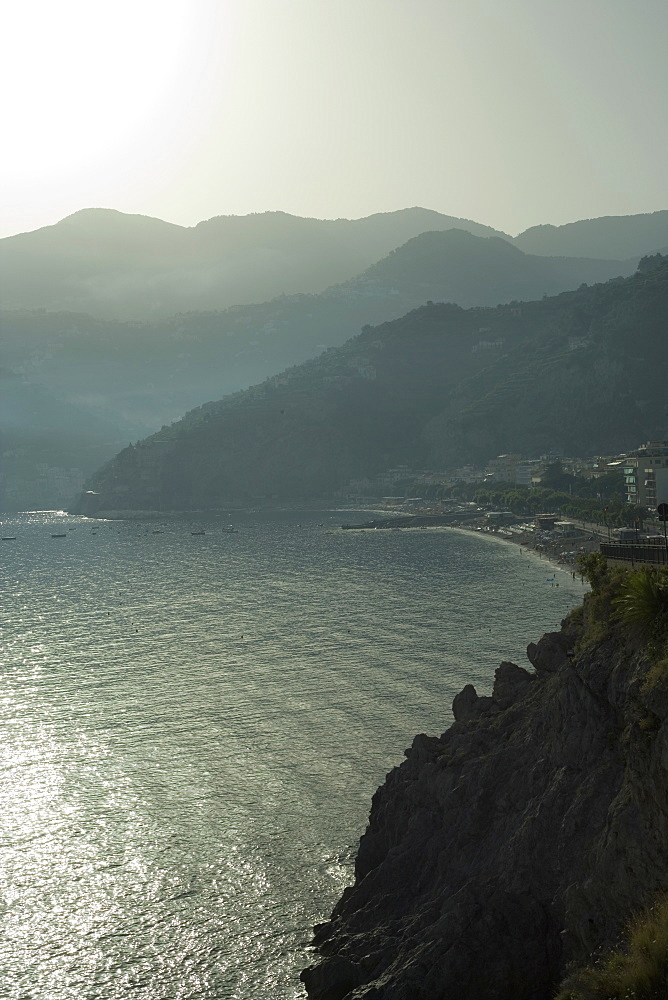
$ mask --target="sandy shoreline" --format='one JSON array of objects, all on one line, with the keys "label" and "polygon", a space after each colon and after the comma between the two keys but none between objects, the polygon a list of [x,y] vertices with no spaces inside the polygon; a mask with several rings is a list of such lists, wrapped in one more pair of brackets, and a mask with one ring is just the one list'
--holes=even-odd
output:
[{"label": "sandy shoreline", "polygon": [[[574,559],[560,559],[558,554],[547,551],[542,551],[529,544],[524,543],[520,536],[513,537],[495,532],[481,530],[477,527],[461,525],[434,525],[426,528],[422,526],[402,526],[401,530],[460,531],[493,541],[497,543],[514,546],[522,555],[526,555],[542,562],[553,571],[566,574],[574,580],[585,582],[578,570],[577,565]],[[369,507],[357,510],[356,513],[369,513],[388,520],[394,516],[399,517],[406,517],[408,512]],[[416,511],[414,516],[420,516]]]},{"label": "sandy shoreline", "polygon": [[447,530],[458,531],[468,534],[472,534],[496,543],[514,546],[522,556],[528,556],[541,562],[553,572],[563,573],[572,579],[579,580],[586,585],[584,579],[571,562],[561,561],[554,555],[541,552],[528,545],[523,545],[514,539],[502,536],[492,532],[484,532],[462,527],[447,528]]}]

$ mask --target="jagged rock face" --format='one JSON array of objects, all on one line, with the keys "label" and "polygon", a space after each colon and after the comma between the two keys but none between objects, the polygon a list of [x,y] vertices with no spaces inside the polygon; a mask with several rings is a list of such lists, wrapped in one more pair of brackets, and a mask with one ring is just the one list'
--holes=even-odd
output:
[{"label": "jagged rock face", "polygon": [[479,698],[470,684],[454,701],[455,724],[439,738],[417,736],[403,764],[391,772],[374,797],[368,828],[360,843],[354,886],[346,890],[328,922],[316,928],[315,940],[323,961],[301,974],[312,1000],[550,1000],[568,962],[585,962],[596,949],[615,944],[630,914],[668,886],[668,720],[668,700],[641,689],[647,665],[640,653],[616,637],[584,651],[577,649],[578,627],[568,622],[528,649],[535,673],[506,662],[497,670],[492,698]]}]

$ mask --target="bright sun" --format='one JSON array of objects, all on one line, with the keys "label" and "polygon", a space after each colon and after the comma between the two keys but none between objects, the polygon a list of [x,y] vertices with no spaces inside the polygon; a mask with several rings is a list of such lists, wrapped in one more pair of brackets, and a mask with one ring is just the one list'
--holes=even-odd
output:
[{"label": "bright sun", "polygon": [[5,160],[11,159],[15,176],[36,181],[90,166],[129,148],[147,128],[158,129],[168,120],[170,104],[192,40],[193,5],[181,0],[15,0],[0,0],[0,85],[3,96],[0,124]]}]

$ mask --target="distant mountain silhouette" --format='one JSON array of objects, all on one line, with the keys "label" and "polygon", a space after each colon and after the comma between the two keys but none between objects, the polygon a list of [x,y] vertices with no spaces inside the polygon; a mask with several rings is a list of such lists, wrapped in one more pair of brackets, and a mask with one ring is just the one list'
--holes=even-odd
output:
[{"label": "distant mountain silhouette", "polygon": [[398,465],[441,469],[465,462],[481,463],[498,452],[600,454],[632,447],[647,439],[668,437],[665,389],[668,358],[665,318],[668,308],[668,258],[644,263],[635,275],[537,301],[465,310],[453,304],[426,305],[398,320],[365,330],[346,344],[248,390],[192,410],[182,420],[122,452],[89,481],[102,508],[186,509],[217,506],[232,501],[327,496],[350,481]]},{"label": "distant mountain silhouette", "polygon": [[[49,424],[47,401],[73,407],[96,441],[110,454],[119,441],[143,437],[208,399],[219,399],[342,343],[364,327],[396,318],[429,301],[451,301],[465,307],[536,298],[632,272],[638,258],[621,261],[538,257],[526,253],[485,227],[418,208],[351,221],[302,219],[282,213],[212,219],[189,230],[154,219],[105,210],[85,210],[51,227],[0,242],[3,306],[22,297],[33,306],[41,302],[82,302],[113,314],[121,307],[156,316],[148,321],[105,319],[72,311],[6,310],[0,317],[0,364],[44,391],[45,423]],[[219,310],[201,311],[207,301],[235,293],[258,297],[263,289],[289,280],[306,282],[340,273],[360,259],[366,262],[363,271],[318,293],[301,293]],[[25,438],[25,459],[15,468],[28,476],[30,460],[42,465],[45,451],[31,432]],[[73,464],[66,435],[51,435],[51,465]],[[88,474],[105,455],[86,444],[77,467]],[[160,308],[171,314],[175,304],[192,304],[199,309],[162,318]],[[10,439],[6,435],[0,451],[7,453]],[[369,256],[383,246],[383,259]],[[408,236],[407,242],[395,248],[392,242]]]},{"label": "distant mountain silhouette", "polygon": [[355,220],[306,219],[275,211],[239,217],[220,216],[187,228],[142,215],[129,215],[110,209],[84,209],[49,227],[0,240],[0,271],[4,309],[44,308],[51,311],[85,312],[108,319],[162,319],[179,312],[222,309],[235,304],[262,302],[282,294],[316,293],[354,277],[396,248],[423,232],[461,229],[479,236],[498,236],[525,252],[546,256],[588,257],[627,260],[668,246],[668,210],[645,215],[587,220],[559,227],[537,226],[514,238],[481,224],[416,207]]},{"label": "distant mountain silhouette", "polygon": [[513,240],[514,244],[528,254],[579,257],[615,258],[619,259],[637,257],[653,252],[664,250],[668,247],[668,210],[651,213],[626,216],[611,216],[579,221],[561,226],[539,225],[526,230]]},{"label": "distant mountain silhouette", "polygon": [[315,292],[352,277],[413,236],[426,230],[462,228],[481,236],[499,235],[489,227],[416,207],[357,220],[304,219],[279,212],[214,218],[189,229],[151,218],[104,209],[85,209],[49,227],[0,240],[0,268],[4,309],[40,308],[89,313],[100,317],[119,319],[150,319],[193,310],[220,310],[232,305],[265,301],[278,295]]},{"label": "distant mountain silhouette", "polygon": [[635,270],[637,259],[619,260],[536,256],[525,253],[502,238],[494,237],[482,239],[462,230],[453,229],[445,232],[426,232],[412,239],[347,284],[348,289],[373,287],[374,282],[400,295],[409,286],[413,297],[419,289],[422,293],[422,302],[428,299],[455,302],[461,306],[490,305],[520,299],[533,299],[574,288],[583,283],[596,283],[619,275],[628,276]]},{"label": "distant mountain silhouette", "polygon": [[[32,382],[34,395],[37,384],[44,386],[44,399],[39,407],[40,421],[47,427],[58,423],[61,406],[70,405],[91,437],[109,448],[109,456],[122,440],[139,438],[174,420],[204,400],[220,398],[339,345],[368,325],[394,319],[429,300],[489,305],[521,298],[534,298],[633,270],[629,263],[530,257],[498,238],[481,238],[461,230],[425,233],[413,239],[355,278],[316,295],[285,296],[265,303],[232,308],[220,313],[192,313],[153,323],[107,321],[79,314],[20,311],[0,313],[1,340],[0,363]],[[53,465],[73,464],[68,434],[51,435],[50,453]],[[107,456],[86,447],[78,467],[88,473]],[[42,464],[45,449],[29,444],[36,439],[27,422],[24,447]],[[54,404],[53,420],[49,417],[48,401]]]}]

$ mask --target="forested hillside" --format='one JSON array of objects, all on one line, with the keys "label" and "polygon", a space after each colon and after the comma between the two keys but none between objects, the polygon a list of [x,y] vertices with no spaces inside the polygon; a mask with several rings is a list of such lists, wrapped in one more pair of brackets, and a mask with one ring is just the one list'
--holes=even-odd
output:
[{"label": "forested hillside", "polygon": [[195,312],[148,322],[106,320],[76,313],[54,313],[43,310],[6,311],[0,315],[0,363],[32,387],[25,398],[43,400],[32,416],[22,405],[6,428],[1,449],[5,470],[4,505],[51,506],[63,503],[63,491],[49,495],[44,482],[45,451],[41,437],[35,437],[33,423],[49,428],[60,424],[63,406],[79,414],[80,423],[97,449],[83,448],[73,460],[69,436],[49,432],[46,465],[51,469],[73,466],[89,474],[123,442],[144,436],[177,419],[191,407],[236,391],[342,343],[368,325],[396,318],[428,300],[454,301],[463,305],[492,304],[523,296],[533,297],[632,271],[634,265],[627,262],[531,257],[498,238],[489,239],[453,229],[419,235],[350,281],[333,286],[319,295],[301,294],[214,312]]},{"label": "forested hillside", "polygon": [[341,347],[248,390],[195,409],[178,422],[121,453],[92,479],[89,487],[100,494],[96,503],[105,507],[177,509],[220,505],[230,500],[322,496],[344,488],[350,478],[370,475],[397,464],[440,469],[466,461],[482,462],[496,453],[510,450],[532,454],[549,451],[583,455],[631,448],[649,437],[668,437],[668,408],[665,388],[668,369],[668,259],[656,257],[643,260],[635,275],[537,301],[466,310],[451,304],[429,304],[380,327],[368,328]]},{"label": "forested hillside", "polygon": [[636,265],[628,262],[531,257],[498,238],[486,239],[461,230],[422,233],[350,281],[332,287],[318,295],[283,296],[264,303],[233,307],[221,312],[193,312],[158,321],[138,323],[104,320],[76,313],[52,313],[40,310],[0,312],[0,359],[3,364],[75,405],[84,403],[108,420],[123,421],[135,429],[135,436],[151,432],[207,399],[215,399],[253,384],[285,368],[318,355],[328,347],[339,346],[365,326],[397,318],[429,300],[455,302],[460,305],[492,305],[518,298],[535,298],[613,276],[632,273]]},{"label": "forested hillside", "polygon": [[45,228],[0,240],[0,270],[3,276],[3,302],[6,309],[44,308],[50,311],[76,311],[111,319],[154,319],[192,310],[220,310],[236,304],[261,302],[283,294],[316,293],[337,282],[348,280],[412,237],[428,230],[464,229],[480,236],[501,235],[490,227],[417,207],[358,219],[327,220],[303,218],[279,212],[213,218],[187,228],[142,215],[129,215],[109,209],[85,209]]}]

